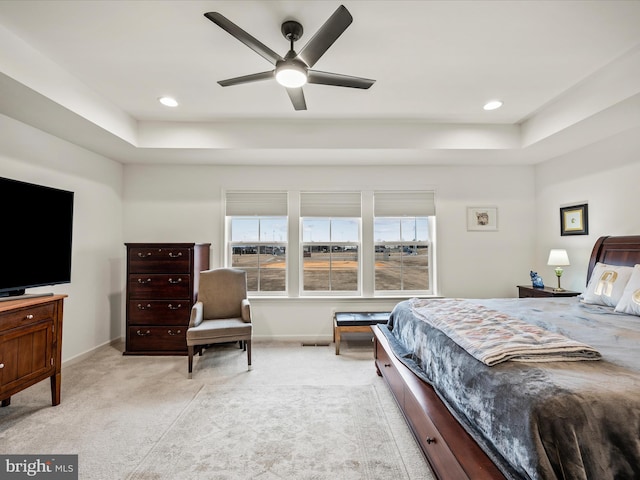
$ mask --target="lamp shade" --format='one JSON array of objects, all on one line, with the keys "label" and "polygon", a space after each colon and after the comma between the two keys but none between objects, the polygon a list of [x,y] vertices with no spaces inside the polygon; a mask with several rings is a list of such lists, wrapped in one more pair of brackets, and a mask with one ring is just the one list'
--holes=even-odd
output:
[{"label": "lamp shade", "polygon": [[566,266],[570,265],[570,264],[567,252],[565,249],[551,249],[550,252],[547,265],[552,266]]}]

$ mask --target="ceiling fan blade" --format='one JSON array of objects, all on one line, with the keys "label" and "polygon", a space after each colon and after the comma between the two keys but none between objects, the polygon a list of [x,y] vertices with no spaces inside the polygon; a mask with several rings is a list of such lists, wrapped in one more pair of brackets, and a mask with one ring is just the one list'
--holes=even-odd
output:
[{"label": "ceiling fan blade", "polygon": [[314,70],[308,70],[308,83],[357,88],[364,89],[370,88],[375,82],[375,80],[365,78]]},{"label": "ceiling fan blade", "polygon": [[322,26],[302,49],[298,56],[311,68],[318,60],[347,28],[352,23],[353,19],[348,10],[342,4]]},{"label": "ceiling fan blade", "polygon": [[251,35],[229,20],[218,12],[208,12],[204,14],[207,18],[260,55],[274,65],[279,61],[284,60],[281,56],[269,48]]},{"label": "ceiling fan blade", "polygon": [[224,87],[264,80],[270,79],[274,78],[274,70],[258,73],[242,76],[220,81],[217,82]]},{"label": "ceiling fan blade", "polygon": [[290,98],[295,110],[306,110],[306,103],[302,87],[297,88],[286,88],[287,92]]}]

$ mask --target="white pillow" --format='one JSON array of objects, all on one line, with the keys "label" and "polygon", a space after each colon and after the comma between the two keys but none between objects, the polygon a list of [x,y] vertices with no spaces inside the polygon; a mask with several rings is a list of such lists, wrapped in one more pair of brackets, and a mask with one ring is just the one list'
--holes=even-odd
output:
[{"label": "white pillow", "polygon": [[615,309],[616,312],[640,316],[640,265],[635,265],[631,276],[625,288],[622,296]]},{"label": "white pillow", "polygon": [[585,292],[583,294],[583,302],[586,303],[615,307],[622,296],[625,288],[635,267],[625,266],[617,266],[605,264],[598,262],[595,266]]}]

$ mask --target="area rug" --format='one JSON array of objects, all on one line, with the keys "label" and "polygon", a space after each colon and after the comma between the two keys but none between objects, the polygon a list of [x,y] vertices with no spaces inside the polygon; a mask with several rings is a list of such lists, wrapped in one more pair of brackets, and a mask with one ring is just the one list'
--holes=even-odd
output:
[{"label": "area rug", "polygon": [[226,386],[205,385],[130,475],[129,480],[191,479],[242,480],[251,479],[326,480],[400,480],[409,478],[374,387],[370,386]]}]

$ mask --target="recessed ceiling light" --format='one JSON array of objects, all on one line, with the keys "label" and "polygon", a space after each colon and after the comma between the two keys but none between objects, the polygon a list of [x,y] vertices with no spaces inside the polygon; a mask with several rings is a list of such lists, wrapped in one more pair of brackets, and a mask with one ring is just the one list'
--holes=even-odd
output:
[{"label": "recessed ceiling light", "polygon": [[488,111],[493,110],[500,108],[503,104],[503,102],[499,100],[493,100],[486,103],[483,108]]},{"label": "recessed ceiling light", "polygon": [[170,107],[174,107],[178,106],[178,102],[173,98],[164,96],[166,97],[161,97],[158,99],[160,103],[166,106]]}]

